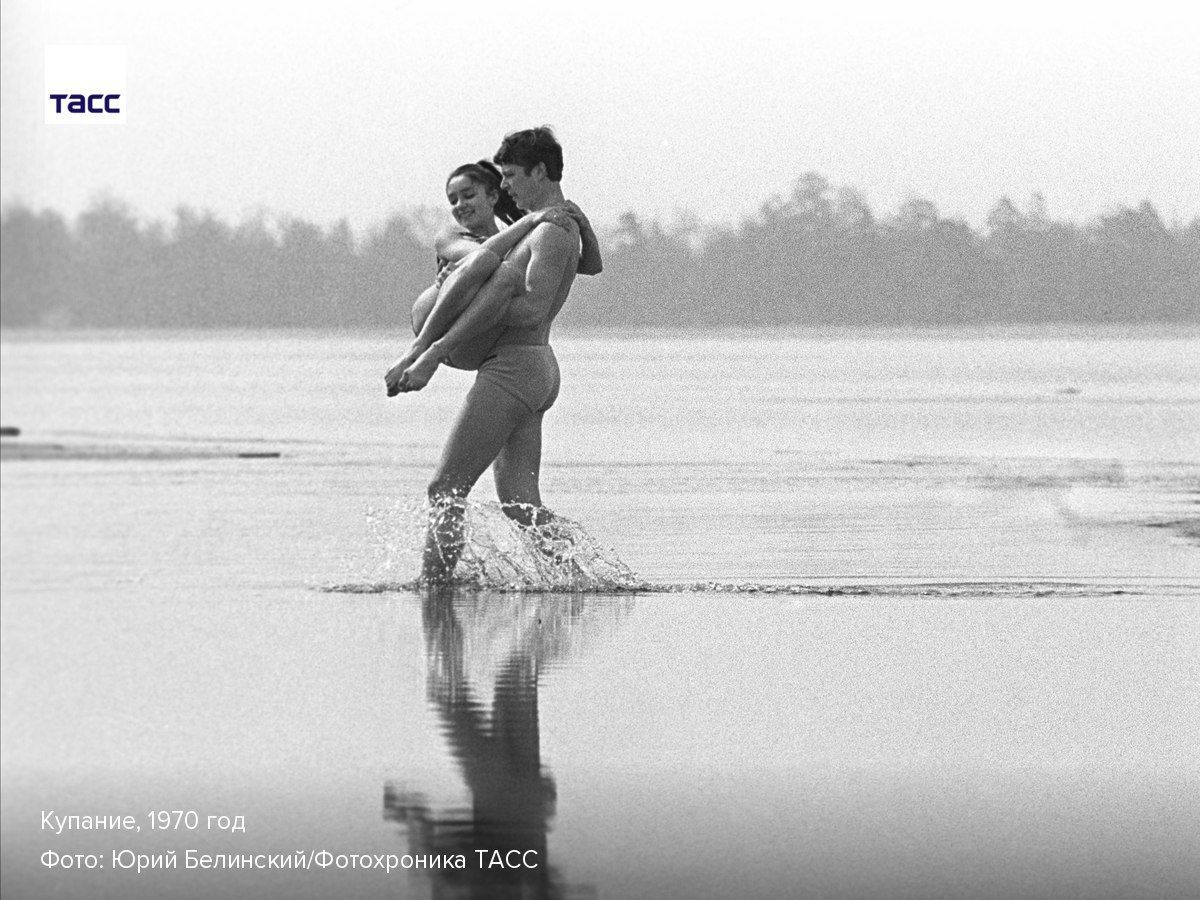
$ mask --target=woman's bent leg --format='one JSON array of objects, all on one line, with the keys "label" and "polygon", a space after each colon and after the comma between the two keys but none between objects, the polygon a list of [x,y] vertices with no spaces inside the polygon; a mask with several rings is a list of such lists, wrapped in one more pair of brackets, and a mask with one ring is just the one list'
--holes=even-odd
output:
[{"label": "woman's bent leg", "polygon": [[411,312],[411,320],[414,336],[419,335],[438,298],[439,290],[438,285],[431,285],[422,292],[413,304]]},{"label": "woman's bent leg", "polygon": [[431,506],[431,516],[423,561],[422,580],[432,584],[448,582],[452,577],[463,548],[463,524],[466,496],[482,473],[504,449],[510,438],[532,414],[523,403],[484,379],[478,379],[467,397],[448,438],[437,469],[428,489]]},{"label": "woman's bent leg", "polygon": [[[477,368],[494,343],[494,338],[485,347],[475,341],[483,335],[499,334],[498,330],[515,296],[524,289],[524,275],[509,264],[499,268],[477,293],[470,304],[443,335],[415,359],[400,378],[401,390],[421,390],[432,377],[444,356],[451,356],[459,368],[469,368],[472,361]],[[469,351],[473,358],[466,358]]]},{"label": "woman's bent leg", "polygon": [[385,375],[388,396],[394,396],[400,392],[417,389],[408,386],[403,376],[406,369],[422,356],[433,342],[444,335],[459,315],[473,303],[481,287],[486,284],[498,267],[495,254],[476,251],[466,257],[441,285],[428,287],[413,304],[412,323],[416,336],[406,351],[391,367]]},{"label": "woman's bent leg", "polygon": [[456,319],[474,300],[482,286],[487,282],[499,266],[498,257],[485,251],[474,251],[461,261],[440,286],[436,301],[422,325],[418,335],[425,347],[441,337]]}]

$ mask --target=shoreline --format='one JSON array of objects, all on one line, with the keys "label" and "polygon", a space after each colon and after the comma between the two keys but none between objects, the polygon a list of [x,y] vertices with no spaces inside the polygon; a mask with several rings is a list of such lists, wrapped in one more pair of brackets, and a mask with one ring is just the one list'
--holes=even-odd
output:
[{"label": "shoreline", "polygon": [[76,444],[5,437],[0,442],[0,462],[45,461],[53,460],[72,461],[169,461],[195,459],[277,459],[283,457],[279,451],[220,445],[209,447],[185,446],[162,443],[106,443]]}]

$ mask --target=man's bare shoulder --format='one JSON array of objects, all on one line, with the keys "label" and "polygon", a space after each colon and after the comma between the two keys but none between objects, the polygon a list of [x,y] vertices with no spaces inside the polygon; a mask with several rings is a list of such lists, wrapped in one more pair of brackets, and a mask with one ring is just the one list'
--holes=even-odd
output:
[{"label": "man's bare shoulder", "polygon": [[570,253],[578,248],[579,239],[577,232],[573,234],[559,225],[543,222],[536,226],[527,238],[531,247],[550,253]]},{"label": "man's bare shoulder", "polygon": [[534,255],[544,262],[560,262],[564,266],[570,265],[571,255],[578,252],[579,240],[559,226],[549,223],[540,223],[528,234],[524,237],[510,253],[507,260],[523,269],[528,266]]}]

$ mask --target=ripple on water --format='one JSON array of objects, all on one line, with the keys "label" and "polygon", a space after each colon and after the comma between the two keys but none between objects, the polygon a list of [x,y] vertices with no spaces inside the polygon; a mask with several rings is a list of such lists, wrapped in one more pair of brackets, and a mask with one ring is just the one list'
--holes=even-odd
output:
[{"label": "ripple on water", "polygon": [[[457,590],[499,593],[676,594],[714,594],[850,597],[1001,598],[1048,598],[1136,596],[1146,593],[1147,584],[1028,579],[957,582],[856,583],[852,580],[811,582],[774,580],[713,581],[709,580],[654,582],[643,579],[622,562],[615,550],[600,545],[581,524],[560,515],[542,526],[524,527],[506,516],[497,502],[466,502],[465,545],[452,586]],[[427,504],[407,500],[388,509],[368,512],[376,563],[355,568],[371,568],[371,574],[365,580],[319,585],[321,592],[349,594],[414,593],[426,589],[417,576],[429,513]],[[1200,585],[1155,583],[1154,591],[1195,595]]]}]

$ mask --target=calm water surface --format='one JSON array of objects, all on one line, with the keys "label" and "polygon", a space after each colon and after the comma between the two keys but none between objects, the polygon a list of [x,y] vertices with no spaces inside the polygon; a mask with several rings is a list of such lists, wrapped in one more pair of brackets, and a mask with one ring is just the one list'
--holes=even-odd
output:
[{"label": "calm water surface", "polygon": [[[320,587],[373,590],[413,576],[422,491],[469,378],[446,370],[421,395],[386,400],[381,376],[398,348],[384,335],[16,336],[1,343],[3,423],[23,428],[19,442],[64,447],[3,462],[3,892],[17,896],[476,896],[685,897],[1184,896],[1197,893],[1194,826],[1199,817],[1200,549],[1187,533],[1200,497],[1200,336],[1141,332],[830,334],[577,336],[557,341],[564,389],[546,424],[545,497],[658,589],[638,596],[480,592],[428,599],[406,592],[324,593]],[[353,869],[185,871],[186,849],[208,853],[465,854],[467,869],[433,874]],[[245,817],[246,833],[150,831],[145,813],[166,808]],[[42,813],[136,815],[141,832],[55,832],[40,828]],[[177,852],[180,869],[144,872],[114,868],[113,851]],[[480,869],[477,849],[536,851],[538,869]],[[84,872],[39,866],[43,852],[98,853],[106,868]],[[716,582],[709,591],[670,592],[698,582]]]}]

